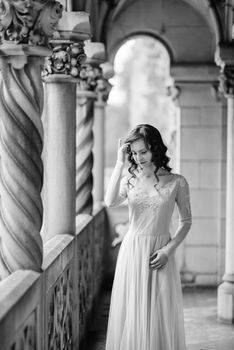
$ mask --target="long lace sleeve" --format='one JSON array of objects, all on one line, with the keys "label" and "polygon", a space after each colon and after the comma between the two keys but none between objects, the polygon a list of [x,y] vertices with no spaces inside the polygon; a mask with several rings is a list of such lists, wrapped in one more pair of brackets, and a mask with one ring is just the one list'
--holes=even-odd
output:
[{"label": "long lace sleeve", "polygon": [[127,197],[127,193],[128,183],[127,178],[126,176],[122,177],[123,164],[121,163],[117,163],[115,167],[108,185],[105,197],[105,202],[106,206],[111,207],[116,206],[122,203]]},{"label": "long lace sleeve", "polygon": [[190,199],[189,186],[186,180],[183,176],[180,176],[178,189],[177,192],[176,201],[178,209],[179,215],[179,219],[180,225],[182,225],[186,223],[191,224],[192,222],[191,208],[190,203]]},{"label": "long lace sleeve", "polygon": [[190,203],[190,199],[189,186],[186,180],[183,176],[180,176],[178,180],[179,182],[177,190],[176,199],[175,199],[177,204],[179,216],[179,224],[176,232],[174,236],[168,244],[164,247],[162,249],[168,256],[176,250],[176,249],[179,245],[184,239],[189,231],[190,227],[191,227],[192,219]]}]

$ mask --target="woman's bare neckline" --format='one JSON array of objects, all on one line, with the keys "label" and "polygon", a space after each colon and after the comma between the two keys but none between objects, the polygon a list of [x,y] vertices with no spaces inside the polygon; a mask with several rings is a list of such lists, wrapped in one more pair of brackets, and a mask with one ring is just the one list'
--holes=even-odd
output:
[{"label": "woman's bare neckline", "polygon": [[157,172],[156,175],[153,171],[151,174],[146,174],[142,169],[138,170],[138,176],[136,177],[140,177],[143,176],[147,178],[156,178],[156,176],[161,177],[159,176],[164,176],[168,175],[168,176],[172,175],[172,173],[165,169],[160,168]]},{"label": "woman's bare neckline", "polygon": [[[163,170],[163,174],[157,174],[158,176],[158,180],[155,175],[156,174],[152,174],[152,176],[148,177],[144,176],[142,179],[142,172],[136,176],[135,189],[136,190],[140,190],[148,194],[148,195],[152,194],[152,191],[159,190],[162,188],[167,186],[167,184],[171,183],[172,179],[173,179],[175,174],[167,171],[166,169],[164,172]],[[163,176],[166,175],[168,176]]]}]

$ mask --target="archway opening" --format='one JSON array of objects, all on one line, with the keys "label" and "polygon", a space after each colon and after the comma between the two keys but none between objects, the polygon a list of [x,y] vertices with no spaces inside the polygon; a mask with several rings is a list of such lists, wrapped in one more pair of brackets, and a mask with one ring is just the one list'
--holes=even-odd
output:
[{"label": "archway opening", "polygon": [[134,128],[137,124],[144,123],[151,124],[159,129],[168,148],[168,154],[171,159],[170,165],[175,171],[178,166],[178,153],[179,146],[177,140],[178,131],[177,130],[179,109],[175,102],[174,90],[172,89],[173,83],[170,74],[170,59],[167,51],[161,42],[149,36],[143,35],[134,37],[125,42],[119,49],[115,57],[114,64],[115,75],[111,81],[113,87],[109,96],[106,114],[106,173],[107,181],[116,160],[117,143],[119,138],[125,139],[130,129]]}]

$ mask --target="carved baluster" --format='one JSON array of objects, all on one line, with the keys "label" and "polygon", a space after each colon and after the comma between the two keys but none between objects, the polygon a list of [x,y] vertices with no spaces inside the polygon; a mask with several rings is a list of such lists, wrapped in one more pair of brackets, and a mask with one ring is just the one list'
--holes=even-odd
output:
[{"label": "carved baluster", "polygon": [[0,100],[0,223],[0,274],[2,278],[14,271],[22,268],[40,271],[43,257],[42,244],[40,233],[43,215],[43,208],[40,194],[43,181],[43,166],[41,158],[43,143],[43,129],[41,119],[43,104],[43,89],[41,79],[41,71],[43,63],[43,57],[51,53],[47,47],[49,38],[54,31],[62,12],[62,7],[57,1],[35,1],[28,7],[25,2],[7,1],[1,0],[0,16],[1,28],[0,34],[1,40],[0,50],[2,78]]}]

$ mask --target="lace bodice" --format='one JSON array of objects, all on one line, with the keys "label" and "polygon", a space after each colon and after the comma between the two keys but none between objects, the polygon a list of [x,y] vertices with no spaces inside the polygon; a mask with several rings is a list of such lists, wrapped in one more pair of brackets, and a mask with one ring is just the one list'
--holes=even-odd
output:
[{"label": "lace bodice", "polygon": [[129,205],[129,215],[130,227],[134,228],[134,231],[143,234],[157,234],[169,233],[169,227],[175,204],[177,204],[179,216],[180,224],[191,223],[191,213],[190,204],[189,187],[187,181],[183,176],[176,174],[172,174],[172,177],[162,185],[152,189],[151,193],[149,194],[129,181],[129,177],[124,177],[121,181],[118,202],[118,204],[125,200],[127,197]]}]

